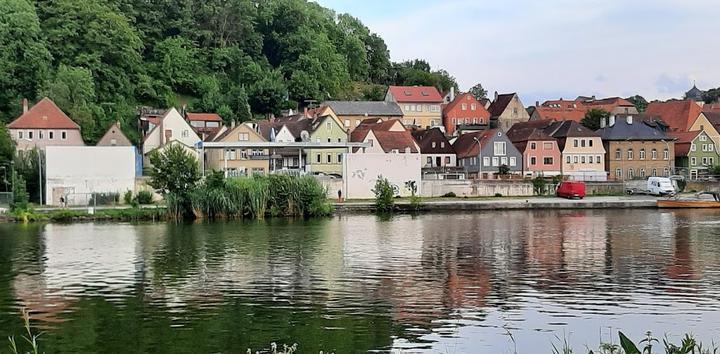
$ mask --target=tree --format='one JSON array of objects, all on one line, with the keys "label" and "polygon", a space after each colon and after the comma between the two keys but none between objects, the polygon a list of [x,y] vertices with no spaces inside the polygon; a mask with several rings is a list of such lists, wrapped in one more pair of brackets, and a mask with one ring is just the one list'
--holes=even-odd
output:
[{"label": "tree", "polygon": [[281,75],[278,71],[271,71],[265,75],[262,79],[251,86],[249,103],[253,111],[263,114],[271,113],[278,114],[286,101],[287,91]]},{"label": "tree", "polygon": [[195,92],[196,82],[200,73],[198,69],[202,68],[198,59],[199,55],[199,51],[195,44],[183,37],[170,37],[160,42],[155,46],[153,55],[154,67],[153,73],[165,84],[178,92],[187,94]]},{"label": "tree", "polygon": [[149,184],[154,188],[159,190],[164,194],[172,193],[177,196],[186,196],[196,184],[199,180],[200,176],[197,159],[189,153],[183,145],[176,143],[169,146],[160,152],[156,151],[150,154],[150,161],[152,168],[150,173],[151,179]]},{"label": "tree", "polygon": [[707,91],[703,94],[703,101],[706,103],[716,103],[720,102],[720,87],[716,88],[714,88]]},{"label": "tree", "polygon": [[475,85],[470,89],[470,93],[478,100],[487,98],[487,90],[483,88],[482,84],[480,83],[479,83]]},{"label": "tree", "polygon": [[33,99],[39,87],[47,74],[50,64],[51,56],[43,39],[39,19],[32,1],[24,0],[2,0],[0,4],[0,54],[0,121],[5,122],[19,115],[21,107],[20,102],[22,98]]},{"label": "tree", "polygon": [[639,95],[634,95],[636,96],[627,97],[629,98],[625,99],[634,104],[635,107],[638,111],[640,113],[644,112],[647,107],[648,103],[646,99],[643,97]]},{"label": "tree", "polygon": [[[95,104],[96,98],[94,81],[91,73],[88,69],[77,67],[70,67],[61,64],[53,79],[46,82],[41,92],[41,96],[46,96],[50,98],[80,126],[84,139],[92,143],[98,135],[96,131],[96,121],[105,116],[101,108]],[[103,124],[102,128],[106,128]]]},{"label": "tree", "polygon": [[7,169],[9,164],[13,159],[15,154],[15,143],[11,137],[7,128],[4,124],[0,124],[0,166],[5,166]]},{"label": "tree", "polygon": [[594,131],[600,129],[600,125],[601,120],[609,117],[610,113],[601,109],[589,109],[580,123],[587,128]]},{"label": "tree", "polygon": [[12,189],[13,195],[13,199],[9,208],[14,211],[21,210],[27,210],[29,202],[29,196],[27,192],[27,188],[25,180],[22,175],[18,175],[16,171],[11,171],[14,175],[12,179],[13,181]]}]

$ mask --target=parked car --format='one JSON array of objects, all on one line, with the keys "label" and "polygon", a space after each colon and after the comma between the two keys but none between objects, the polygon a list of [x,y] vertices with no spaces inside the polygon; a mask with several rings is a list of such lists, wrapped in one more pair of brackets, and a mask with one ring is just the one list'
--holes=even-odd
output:
[{"label": "parked car", "polygon": [[638,180],[625,182],[625,192],[630,195],[637,194],[646,194],[660,196],[671,196],[676,194],[675,188],[670,178],[664,177],[650,177],[646,180]]},{"label": "parked car", "polygon": [[556,191],[556,196],[571,199],[575,198],[582,199],[586,196],[586,187],[584,182],[578,181],[562,181],[558,187]]}]

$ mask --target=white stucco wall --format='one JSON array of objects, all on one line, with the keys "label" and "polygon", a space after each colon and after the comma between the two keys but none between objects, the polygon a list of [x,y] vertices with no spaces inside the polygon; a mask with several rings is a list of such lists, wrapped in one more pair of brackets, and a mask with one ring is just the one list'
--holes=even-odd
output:
[{"label": "white stucco wall", "polygon": [[367,153],[365,154],[345,154],[343,160],[344,196],[349,199],[367,199],[374,198],[373,189],[376,181],[381,175],[389,180],[396,187],[401,196],[410,196],[410,191],[405,188],[405,182],[412,180],[416,181],[419,195],[421,191],[421,154],[382,154]]},{"label": "white stucco wall", "polygon": [[[149,135],[143,143],[143,153],[144,155],[160,147],[165,145],[171,141],[178,141],[193,148],[201,139],[175,108],[171,108],[163,118],[161,126],[159,126],[151,131]],[[172,137],[166,139],[164,134],[167,130],[172,131]]]},{"label": "white stucco wall", "polygon": [[135,148],[131,146],[127,147],[99,147],[95,146],[79,147],[58,147],[48,146],[46,150],[46,185],[45,200],[48,205],[60,205],[60,196],[66,196],[68,205],[86,205],[90,193],[118,193],[122,194],[129,190],[134,190],[135,182]]}]

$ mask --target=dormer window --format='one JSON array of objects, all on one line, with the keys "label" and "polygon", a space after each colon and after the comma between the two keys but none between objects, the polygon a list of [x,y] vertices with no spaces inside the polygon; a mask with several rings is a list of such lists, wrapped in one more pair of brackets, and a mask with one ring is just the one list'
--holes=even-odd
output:
[{"label": "dormer window", "polygon": [[412,95],[411,91],[407,90],[405,90],[404,93],[406,96],[410,96]]},{"label": "dormer window", "polygon": [[436,148],[436,142],[432,142],[432,148]]}]

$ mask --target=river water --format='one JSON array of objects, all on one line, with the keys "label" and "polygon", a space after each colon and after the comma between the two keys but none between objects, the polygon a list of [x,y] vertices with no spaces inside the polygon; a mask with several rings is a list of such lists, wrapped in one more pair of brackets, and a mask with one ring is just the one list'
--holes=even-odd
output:
[{"label": "river water", "polygon": [[[196,224],[94,224],[0,225],[0,338],[22,334],[20,308],[29,308],[36,331],[43,331],[39,344],[46,353],[97,352],[110,353],[163,352],[236,353],[267,348],[272,343],[298,343],[302,353],[352,353],[356,352],[527,353],[550,352],[551,344],[565,338],[579,350],[616,338],[618,329],[638,340],[649,330],[657,335],[693,333],[705,341],[720,339],[720,213],[714,211],[594,210],[586,211],[525,211],[431,214],[384,219],[371,215],[346,215],[310,221],[282,220]],[[0,352],[8,350],[0,339]]]}]

